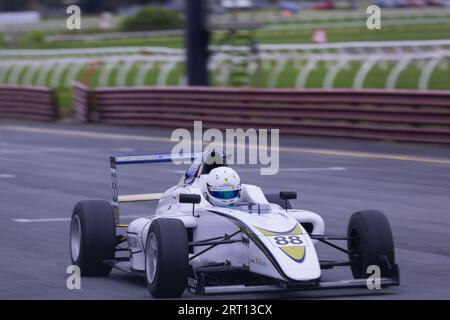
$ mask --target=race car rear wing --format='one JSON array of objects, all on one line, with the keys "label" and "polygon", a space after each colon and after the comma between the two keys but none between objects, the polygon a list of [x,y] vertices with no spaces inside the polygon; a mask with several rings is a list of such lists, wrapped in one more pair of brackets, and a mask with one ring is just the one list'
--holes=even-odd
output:
[{"label": "race car rear wing", "polygon": [[112,203],[116,225],[119,225],[119,203],[129,202],[150,201],[155,201],[159,200],[162,194],[160,193],[139,194],[123,195],[119,195],[118,186],[117,166],[122,165],[133,164],[162,163],[173,162],[175,163],[187,160],[192,161],[202,157],[202,153],[188,153],[186,154],[151,154],[129,155],[115,155],[110,157],[110,170],[112,182]]},{"label": "race car rear wing", "polygon": [[203,155],[200,153],[188,153],[184,154],[151,154],[129,155],[116,155],[110,157],[111,165],[111,169],[112,167],[116,168],[117,165],[132,164],[153,163],[176,162],[176,161],[191,160],[192,161]]}]

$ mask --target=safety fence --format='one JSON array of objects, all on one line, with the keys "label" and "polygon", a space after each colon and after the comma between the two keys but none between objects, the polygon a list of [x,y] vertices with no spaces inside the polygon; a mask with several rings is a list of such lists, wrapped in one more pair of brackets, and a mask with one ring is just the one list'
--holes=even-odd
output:
[{"label": "safety fence", "polygon": [[[423,89],[448,89],[450,50],[450,40],[432,43],[437,46],[433,50],[419,42],[402,43],[394,49],[391,44],[379,43],[377,48],[369,44],[363,44],[347,43],[346,46],[332,44],[322,47],[320,52],[313,52],[317,46],[300,45],[296,46],[274,45],[272,49],[248,56],[239,54],[240,47],[224,47],[211,56],[209,66],[212,84],[222,86],[233,86],[233,70],[239,65],[239,72],[246,75],[246,85],[257,87],[281,87],[300,88],[321,87],[325,89],[336,87],[351,87],[357,89],[371,87],[394,89],[400,87]],[[43,60],[27,58],[10,60],[0,60],[0,83],[50,86],[54,88],[71,88],[74,81],[84,79],[90,74],[91,86],[158,85],[184,85],[184,54],[166,51],[161,48],[153,48],[152,54],[142,50],[140,54],[132,50],[120,52],[112,51],[110,55],[96,56],[96,50],[92,51],[92,56],[70,56],[68,51],[52,52],[55,56]],[[24,54],[36,54],[40,52],[28,51]],[[77,51],[69,52],[75,55]],[[3,50],[0,55],[6,54]]]},{"label": "safety fence", "polygon": [[0,85],[0,118],[12,118],[38,120],[56,120],[58,117],[58,110],[53,91],[45,87],[33,86],[22,86]]},{"label": "safety fence", "polygon": [[282,134],[375,139],[417,142],[450,143],[450,92],[444,91],[341,89],[322,90],[318,89],[246,89],[199,87],[105,87],[93,88],[77,83],[75,87],[76,115],[79,120],[109,124],[178,127],[192,127],[194,120],[203,120],[203,126],[222,129],[229,128],[278,128]]},{"label": "safety fence", "polygon": [[[441,39],[437,40],[371,41],[341,42],[336,42],[321,44],[262,44],[258,45],[259,52],[264,53],[291,52],[289,53],[305,53],[309,51],[330,53],[331,52],[351,53],[355,52],[362,53],[379,52],[394,52],[398,53],[427,51],[436,50],[440,48],[450,48],[450,39]],[[4,49],[0,50],[0,59],[19,60],[32,58],[35,59],[42,59],[88,57],[124,56],[137,55],[176,55],[185,56],[185,50],[180,48],[156,47],[138,47],[127,46],[123,47],[75,48],[53,49]],[[212,45],[209,48],[212,54],[224,52],[235,52],[248,50],[248,46]]]}]

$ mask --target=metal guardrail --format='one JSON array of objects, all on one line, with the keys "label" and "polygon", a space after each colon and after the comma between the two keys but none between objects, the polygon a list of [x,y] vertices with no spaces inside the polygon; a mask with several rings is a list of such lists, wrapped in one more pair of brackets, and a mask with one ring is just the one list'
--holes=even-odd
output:
[{"label": "metal guardrail", "polygon": [[[361,53],[365,52],[382,51],[387,50],[399,53],[405,51],[426,51],[444,47],[450,47],[450,39],[442,39],[438,40],[377,41],[347,42],[338,42],[322,44],[262,44],[257,46],[260,53],[292,52],[319,51],[324,52],[337,50],[343,53],[356,51]],[[63,58],[74,57],[97,57],[127,55],[151,55],[155,54],[164,55],[176,55],[185,56],[185,50],[178,48],[156,47],[101,47],[99,48],[76,48],[54,49],[4,49],[0,50],[0,57],[2,60],[11,59],[11,60],[32,58],[37,59]],[[219,46],[211,45],[209,48],[212,54],[217,53],[247,51],[249,50],[248,46]]]},{"label": "metal guardrail", "polygon": [[81,121],[86,122],[91,121],[90,117],[93,111],[89,108],[92,106],[91,97],[91,91],[88,86],[78,82],[74,84],[73,98],[73,102],[74,114],[75,118]]},{"label": "metal guardrail", "polygon": [[46,59],[58,57],[99,57],[113,55],[115,56],[120,55],[162,54],[173,55],[184,55],[184,49],[177,49],[162,47],[100,47],[98,48],[75,48],[53,49],[6,49],[0,50],[0,58],[5,59],[14,59],[35,58]]},{"label": "metal guardrail", "polygon": [[331,90],[275,89],[246,89],[195,87],[123,87],[90,89],[83,85],[76,84],[76,114],[79,120],[124,125],[162,126],[171,127],[185,127],[195,120],[203,120],[203,127],[226,128],[279,128],[281,133],[287,134],[355,138],[377,139],[416,142],[450,143],[450,91],[381,90],[358,90],[336,89]]},{"label": "metal guardrail", "polygon": [[[382,51],[386,50],[395,52],[412,51],[427,51],[442,47],[450,47],[450,39],[439,39],[437,40],[419,40],[387,41],[364,41],[342,42],[333,42],[321,44],[308,43],[304,44],[264,44],[258,45],[259,51],[264,53],[285,51],[283,52],[297,52],[318,51],[325,52],[335,50],[343,53],[356,51],[361,53],[365,52]],[[222,52],[236,52],[248,50],[248,46],[216,46],[212,45],[209,49],[213,52],[217,51]]]},{"label": "metal guardrail", "polygon": [[0,85],[0,118],[12,118],[38,120],[56,120],[59,116],[54,94],[54,92],[46,87],[30,86],[22,86]]}]

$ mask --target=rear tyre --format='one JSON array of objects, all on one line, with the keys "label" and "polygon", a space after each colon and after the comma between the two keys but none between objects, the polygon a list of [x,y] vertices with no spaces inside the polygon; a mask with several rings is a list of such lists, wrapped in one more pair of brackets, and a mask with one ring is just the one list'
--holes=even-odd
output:
[{"label": "rear tyre", "polygon": [[351,268],[352,273],[355,279],[364,278],[368,278],[371,274],[366,272],[369,265],[376,265],[380,267],[381,277],[392,277],[398,275],[397,267],[395,263],[394,244],[391,229],[388,220],[383,212],[375,210],[356,211],[351,217],[348,226],[347,235],[350,239],[348,242],[349,259],[352,261]]},{"label": "rear tyre", "polygon": [[149,228],[146,245],[145,256],[145,271],[147,287],[153,297],[162,298],[172,298],[181,296],[187,286],[189,260],[188,259],[189,254],[187,232],[184,224],[181,220],[174,218],[160,218],[153,220]]},{"label": "rear tyre", "polygon": [[[271,203],[276,204],[283,208],[284,209],[293,209],[289,200],[281,200],[279,194],[265,194],[265,196],[268,202]],[[287,202],[287,207],[286,205]]]},{"label": "rear tyre", "polygon": [[106,276],[111,272],[111,267],[104,264],[103,260],[113,259],[115,254],[116,238],[114,217],[112,208],[109,202],[98,200],[91,200],[78,202],[75,207],[72,216],[70,230],[70,251],[72,264],[79,266],[81,271],[81,276]]}]

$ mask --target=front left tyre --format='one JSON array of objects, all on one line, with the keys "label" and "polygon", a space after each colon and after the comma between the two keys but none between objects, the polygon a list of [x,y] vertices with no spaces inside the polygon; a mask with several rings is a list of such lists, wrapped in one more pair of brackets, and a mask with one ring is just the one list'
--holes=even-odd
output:
[{"label": "front left tyre", "polygon": [[147,287],[153,297],[160,298],[173,298],[181,296],[187,286],[189,260],[188,239],[185,225],[181,220],[174,218],[156,218],[150,225],[147,237],[145,252],[145,271]]},{"label": "front left tyre", "polygon": [[81,271],[81,276],[106,276],[110,273],[112,268],[104,263],[104,260],[109,260],[114,258],[115,254],[116,238],[116,234],[113,210],[109,202],[98,200],[82,201],[77,203],[73,211],[70,228],[70,251],[72,264],[79,266]]}]

